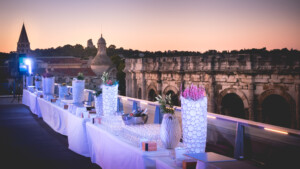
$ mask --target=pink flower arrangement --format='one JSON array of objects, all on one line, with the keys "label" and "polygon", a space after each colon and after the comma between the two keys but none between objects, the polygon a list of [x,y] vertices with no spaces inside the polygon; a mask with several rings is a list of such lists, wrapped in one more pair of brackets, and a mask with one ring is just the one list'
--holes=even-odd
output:
[{"label": "pink flower arrangement", "polygon": [[107,83],[107,85],[113,85],[113,82],[110,80],[108,80]]},{"label": "pink flower arrangement", "polygon": [[191,86],[185,89],[184,90],[183,92],[181,88],[181,93],[182,97],[184,97],[186,99],[191,99],[195,101],[206,96],[205,89],[204,87],[197,87],[197,86],[192,84]]}]

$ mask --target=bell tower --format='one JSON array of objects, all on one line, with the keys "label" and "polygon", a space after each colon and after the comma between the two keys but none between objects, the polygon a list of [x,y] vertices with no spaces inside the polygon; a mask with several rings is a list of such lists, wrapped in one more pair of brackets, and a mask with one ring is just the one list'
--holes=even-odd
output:
[{"label": "bell tower", "polygon": [[30,45],[26,31],[24,23],[23,24],[21,32],[18,43],[17,44],[17,53],[20,54],[29,54],[31,49],[30,50]]}]

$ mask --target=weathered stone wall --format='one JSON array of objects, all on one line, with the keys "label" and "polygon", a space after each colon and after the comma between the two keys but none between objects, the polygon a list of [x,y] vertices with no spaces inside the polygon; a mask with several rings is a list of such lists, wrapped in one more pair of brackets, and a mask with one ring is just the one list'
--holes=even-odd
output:
[{"label": "weathered stone wall", "polygon": [[179,95],[181,84],[187,86],[192,84],[205,86],[208,97],[208,112],[221,113],[221,105],[223,97],[231,93],[236,94],[243,102],[246,119],[258,121],[263,121],[262,114],[262,103],[269,95],[278,95],[284,98],[289,105],[292,116],[290,127],[299,129],[300,115],[299,111],[300,85],[300,68],[299,59],[291,59],[284,56],[275,57],[244,54],[229,54],[217,55],[205,55],[195,56],[173,57],[139,58],[138,59],[126,58],[126,65],[124,71],[126,74],[126,95],[130,97],[138,97],[138,91],[141,90],[141,99],[148,100],[149,91],[152,89],[158,94],[164,95],[170,90]]}]

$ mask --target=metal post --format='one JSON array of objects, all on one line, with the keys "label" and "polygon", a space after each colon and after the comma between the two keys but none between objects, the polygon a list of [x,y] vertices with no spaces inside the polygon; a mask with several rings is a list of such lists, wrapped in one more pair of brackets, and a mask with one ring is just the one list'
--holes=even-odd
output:
[{"label": "metal post", "polygon": [[243,159],[244,157],[244,125],[240,123],[237,123],[236,132],[235,144],[234,153],[234,158],[239,159]]}]

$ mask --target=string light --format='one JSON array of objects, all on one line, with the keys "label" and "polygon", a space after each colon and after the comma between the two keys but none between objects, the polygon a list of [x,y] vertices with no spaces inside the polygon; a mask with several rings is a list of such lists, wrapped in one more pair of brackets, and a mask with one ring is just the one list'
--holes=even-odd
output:
[{"label": "string light", "polygon": [[274,132],[283,134],[287,135],[288,133],[288,132],[274,129],[266,128],[264,128],[265,130]]},{"label": "string light", "polygon": [[208,118],[216,119],[216,117],[215,116],[207,115]]}]

